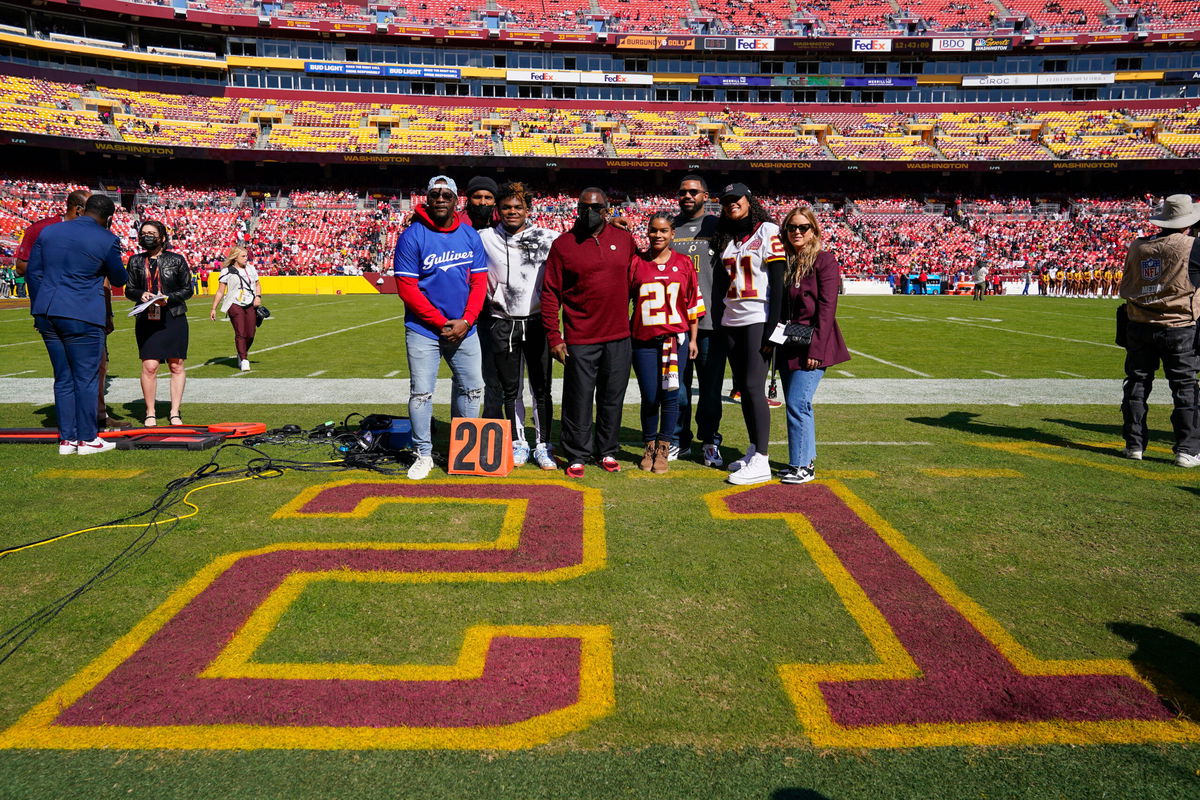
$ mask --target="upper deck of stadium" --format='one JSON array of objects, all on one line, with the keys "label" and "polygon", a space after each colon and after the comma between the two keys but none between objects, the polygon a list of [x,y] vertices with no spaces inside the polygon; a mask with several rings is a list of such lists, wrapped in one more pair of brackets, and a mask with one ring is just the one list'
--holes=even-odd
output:
[{"label": "upper deck of stadium", "polygon": [[[1074,43],[1105,42],[1159,38],[1178,41],[1178,35],[1200,31],[1200,7],[1189,0],[991,0],[982,4],[949,0],[817,0],[807,3],[754,0],[691,0],[675,7],[647,0],[346,0],[326,2],[295,0],[45,0],[49,6],[64,5],[135,15],[147,19],[179,19],[204,25],[360,34],[431,35],[536,41],[592,42],[609,40],[635,48],[643,44],[629,34],[678,36],[674,46],[684,50],[697,47],[691,36],[815,38],[828,37],[865,37],[882,38],[965,34],[969,36],[1071,36]],[[766,43],[747,41],[740,50],[768,49]],[[650,47],[673,46],[656,41]]]}]

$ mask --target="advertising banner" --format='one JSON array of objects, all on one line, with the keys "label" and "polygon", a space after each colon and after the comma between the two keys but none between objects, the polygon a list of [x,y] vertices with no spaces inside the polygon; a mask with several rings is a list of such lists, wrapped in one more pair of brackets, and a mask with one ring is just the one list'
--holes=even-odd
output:
[{"label": "advertising banner", "polygon": [[762,86],[767,87],[775,85],[772,78],[760,76],[721,76],[701,75],[698,80],[699,86],[739,87]]},{"label": "advertising banner", "polygon": [[506,70],[506,81],[513,83],[555,83],[578,84],[594,84],[653,85],[653,76],[645,74],[632,74],[568,71],[534,70]]},{"label": "advertising banner", "polygon": [[757,37],[736,37],[734,49],[738,51],[775,51],[775,43],[773,38]]},{"label": "advertising banner", "polygon": [[1200,70],[1181,70],[1177,71],[1165,71],[1163,77],[1163,81],[1169,83],[1189,83],[1200,82]]},{"label": "advertising banner", "polygon": [[388,26],[388,34],[401,35],[431,37],[435,32],[434,28],[426,26],[404,25],[397,25],[393,24]]},{"label": "advertising banner", "polygon": [[961,86],[966,87],[1005,87],[1050,86],[1103,85],[1115,83],[1115,73],[1055,73],[1038,75],[1007,75],[963,76]]},{"label": "advertising banner", "polygon": [[984,52],[1007,51],[1012,49],[1012,39],[1007,37],[977,37],[973,39],[972,49],[977,52]]},{"label": "advertising banner", "polygon": [[932,50],[935,52],[967,52],[972,51],[974,40],[969,37],[962,37],[960,38],[941,38],[932,40]]},{"label": "advertising banner", "polygon": [[882,38],[860,39],[852,39],[851,46],[852,52],[891,52],[893,43],[892,39],[888,38]]},{"label": "advertising banner", "polygon": [[580,82],[580,72],[576,71],[524,70],[515,70],[511,69],[506,71],[506,82],[554,83],[569,83],[576,84]]},{"label": "advertising banner", "polygon": [[852,76],[844,78],[844,85],[848,87],[906,88],[916,87],[916,77],[862,76],[864,77]]},{"label": "advertising banner", "polygon": [[653,85],[653,75],[643,74],[609,73],[591,72],[580,72],[578,83],[587,84],[597,84],[608,85],[612,84],[633,85]]},{"label": "advertising banner", "polygon": [[331,75],[429,78],[451,80],[458,80],[461,76],[461,70],[457,68],[441,67],[415,67],[354,63],[324,62],[304,62],[305,73]]}]

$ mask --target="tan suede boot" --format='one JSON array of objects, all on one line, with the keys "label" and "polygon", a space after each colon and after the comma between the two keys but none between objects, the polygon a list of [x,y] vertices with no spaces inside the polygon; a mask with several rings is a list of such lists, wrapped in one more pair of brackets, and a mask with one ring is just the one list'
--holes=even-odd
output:
[{"label": "tan suede boot", "polygon": [[664,474],[668,472],[669,468],[668,464],[669,448],[669,443],[664,440],[657,440],[654,444],[654,452],[652,472],[656,474]]},{"label": "tan suede boot", "polygon": [[654,465],[656,448],[656,442],[651,441],[646,443],[644,454],[639,464],[639,468],[643,471],[650,471]]}]

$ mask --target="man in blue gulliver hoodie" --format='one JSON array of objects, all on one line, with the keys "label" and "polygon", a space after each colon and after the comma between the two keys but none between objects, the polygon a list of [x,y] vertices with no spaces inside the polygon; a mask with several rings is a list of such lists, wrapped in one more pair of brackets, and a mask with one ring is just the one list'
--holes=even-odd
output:
[{"label": "man in blue gulliver hoodie", "polygon": [[406,347],[411,386],[409,408],[416,459],[406,475],[415,480],[427,478],[432,468],[431,431],[433,395],[441,359],[445,358],[454,375],[455,392],[452,400],[457,417],[478,417],[484,388],[480,343],[474,327],[486,297],[488,266],[480,237],[470,225],[461,223],[456,213],[457,191],[455,180],[441,174],[429,180],[424,205],[416,208],[410,225],[399,238],[393,260],[399,296],[405,305]]}]

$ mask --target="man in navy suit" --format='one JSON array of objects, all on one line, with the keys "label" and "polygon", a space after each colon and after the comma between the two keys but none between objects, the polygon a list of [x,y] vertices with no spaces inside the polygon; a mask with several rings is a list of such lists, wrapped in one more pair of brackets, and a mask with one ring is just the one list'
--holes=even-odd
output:
[{"label": "man in navy suit", "polygon": [[55,373],[54,392],[60,439],[59,454],[91,454],[114,448],[113,444],[98,438],[97,415],[99,368],[104,348],[106,313],[102,285],[106,276],[112,286],[122,287],[127,281],[118,237],[107,230],[116,207],[109,197],[97,194],[89,198],[81,215],[72,220],[54,224],[41,231],[30,254],[27,271],[35,328],[42,334]]}]

